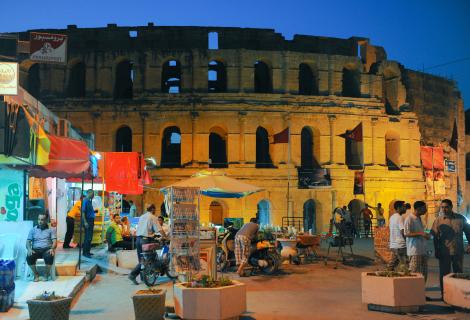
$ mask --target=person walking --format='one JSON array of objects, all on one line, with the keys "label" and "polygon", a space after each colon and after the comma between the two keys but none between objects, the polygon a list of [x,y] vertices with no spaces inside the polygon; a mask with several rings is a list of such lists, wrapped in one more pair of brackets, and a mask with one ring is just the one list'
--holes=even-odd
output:
[{"label": "person walking", "polygon": [[256,239],[259,230],[259,226],[258,222],[256,218],[251,218],[249,223],[244,224],[242,228],[236,233],[235,240],[235,251],[236,263],[238,266],[237,273],[241,276],[243,275],[244,269],[248,263],[250,252],[251,243]]},{"label": "person walking", "polygon": [[426,283],[428,272],[427,263],[426,240],[430,239],[430,235],[425,232],[421,219],[422,214],[423,215],[427,213],[427,207],[424,201],[416,201],[413,206],[415,210],[405,218],[404,225],[404,232],[406,239],[407,254],[409,258],[409,271],[415,273],[421,273],[424,277]]},{"label": "person walking", "polygon": [[67,214],[66,221],[66,233],[64,239],[63,248],[66,249],[73,248],[70,244],[71,241],[73,237],[74,231],[75,218],[80,216],[81,205],[82,199],[76,201],[75,204],[74,204]]},{"label": "person walking", "polygon": [[[448,199],[443,199],[440,206],[442,214],[437,217],[434,222],[431,231],[434,242],[435,256],[439,261],[440,281],[441,293],[443,293],[443,277],[451,272],[451,268],[454,273],[463,273],[463,257],[465,252],[470,254],[470,226],[463,215],[453,212],[453,206],[452,201]],[[469,243],[468,248],[464,249],[463,235],[464,233]]]},{"label": "person walking", "polygon": [[167,236],[163,229],[160,225],[156,216],[155,217],[156,208],[154,204],[152,204],[147,208],[147,212],[143,215],[139,217],[139,221],[137,226],[136,235],[137,236],[136,245],[138,260],[138,262],[127,278],[137,285],[138,285],[137,277],[141,271],[141,265],[140,261],[142,250],[142,245],[153,241],[155,235],[159,234],[163,237]]},{"label": "person walking", "polygon": [[402,216],[406,210],[404,201],[397,200],[394,204],[394,212],[389,220],[389,225],[390,241],[389,245],[392,253],[392,258],[388,264],[387,269],[391,271],[396,269],[400,264],[406,266],[407,262],[407,254],[406,243],[404,235],[404,228]]},{"label": "person walking", "polygon": [[93,236],[94,223],[95,215],[95,211],[92,204],[92,201],[94,197],[94,192],[92,189],[88,189],[86,198],[83,201],[81,216],[85,230],[82,253],[84,254],[82,255],[89,258],[93,255],[91,252],[91,244]]},{"label": "person walking", "polygon": [[368,204],[365,204],[365,209],[364,207],[361,211],[361,213],[363,220],[365,237],[368,238],[371,231],[371,228],[373,215],[370,209]]}]

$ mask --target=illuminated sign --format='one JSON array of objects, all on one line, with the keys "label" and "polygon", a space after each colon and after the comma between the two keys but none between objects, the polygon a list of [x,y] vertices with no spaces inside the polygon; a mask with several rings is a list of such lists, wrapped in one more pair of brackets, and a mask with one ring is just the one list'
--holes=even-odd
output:
[{"label": "illuminated sign", "polygon": [[0,95],[18,95],[18,63],[8,62],[0,62]]}]

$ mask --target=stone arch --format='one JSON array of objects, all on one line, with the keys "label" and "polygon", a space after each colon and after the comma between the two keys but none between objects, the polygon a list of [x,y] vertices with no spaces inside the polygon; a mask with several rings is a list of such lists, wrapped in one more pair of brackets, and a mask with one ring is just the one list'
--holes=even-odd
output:
[{"label": "stone arch", "polygon": [[219,126],[214,126],[209,131],[209,167],[214,168],[228,168],[227,155],[227,131]]},{"label": "stone arch", "polygon": [[226,92],[227,88],[227,79],[226,66],[222,61],[218,60],[211,60],[208,65],[208,91],[213,93],[222,92]]},{"label": "stone arch", "polygon": [[219,200],[215,200],[210,203],[209,210],[209,221],[214,224],[217,225],[224,225],[224,219],[227,215],[227,209],[226,205],[223,201]]},{"label": "stone arch", "polygon": [[114,84],[113,95],[114,99],[132,99],[133,97],[134,66],[133,63],[129,58],[121,57],[116,59],[114,67]]},{"label": "stone arch", "polygon": [[68,65],[67,97],[74,98],[78,98],[85,97],[86,91],[86,65],[82,60],[78,59],[73,59]]},{"label": "stone arch", "polygon": [[270,153],[269,133],[263,126],[259,126],[256,131],[256,168],[274,168],[274,167]]},{"label": "stone arch", "polygon": [[299,95],[319,95],[319,85],[318,72],[317,67],[307,63],[301,63],[299,66],[298,78],[299,88],[299,92],[298,90]]},{"label": "stone arch", "polygon": [[361,97],[361,75],[360,68],[355,64],[345,64],[342,70],[342,96],[347,97]]},{"label": "stone arch", "polygon": [[356,199],[354,199],[349,202],[348,207],[351,213],[352,219],[354,223],[356,229],[359,233],[359,228],[361,220],[362,222],[361,211],[364,207],[365,209],[365,204],[362,200]]},{"label": "stone arch", "polygon": [[320,135],[318,131],[309,126],[304,126],[301,131],[301,167],[307,169],[319,168],[321,167],[318,161],[320,153],[320,145],[319,147],[320,139]]},{"label": "stone arch", "polygon": [[257,218],[259,222],[260,226],[264,226],[272,224],[272,208],[271,203],[268,199],[264,199],[260,201],[259,201],[257,205],[258,210],[257,214]]},{"label": "stone arch", "polygon": [[261,60],[257,60],[254,65],[254,93],[273,93],[272,78],[272,69],[269,63]]},{"label": "stone arch", "polygon": [[167,93],[180,93],[181,89],[182,69],[180,61],[175,59],[170,58],[163,63],[162,67],[161,84],[161,88],[162,92]]},{"label": "stone arch", "polygon": [[124,125],[117,129],[115,137],[115,151],[118,152],[132,152],[132,129],[128,126]]},{"label": "stone arch", "polygon": [[161,167],[170,168],[177,168],[181,166],[181,132],[179,127],[175,126],[169,126],[164,129],[162,134]]},{"label": "stone arch", "polygon": [[305,232],[307,232],[311,229],[313,234],[317,233],[317,206],[315,200],[312,199],[306,200],[303,205],[303,227]]},{"label": "stone arch", "polygon": [[36,62],[29,60],[24,60],[20,65],[20,71],[24,76],[24,82],[22,83],[24,87],[31,95],[37,99],[41,98],[40,97],[41,86],[40,75],[40,64]]},{"label": "stone arch", "polygon": [[400,160],[400,136],[398,132],[392,131],[388,131],[385,135],[385,143],[386,163],[389,170],[399,170],[401,165]]}]

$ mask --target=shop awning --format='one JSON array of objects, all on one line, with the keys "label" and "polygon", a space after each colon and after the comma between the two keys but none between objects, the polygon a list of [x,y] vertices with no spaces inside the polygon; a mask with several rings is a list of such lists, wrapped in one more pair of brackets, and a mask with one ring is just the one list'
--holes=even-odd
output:
[{"label": "shop awning", "polygon": [[30,175],[36,177],[53,177],[62,178],[81,177],[83,172],[87,172],[90,165],[90,152],[85,142],[68,138],[50,135],[47,136],[50,141],[50,146],[49,161],[47,165],[34,167],[30,171]]}]

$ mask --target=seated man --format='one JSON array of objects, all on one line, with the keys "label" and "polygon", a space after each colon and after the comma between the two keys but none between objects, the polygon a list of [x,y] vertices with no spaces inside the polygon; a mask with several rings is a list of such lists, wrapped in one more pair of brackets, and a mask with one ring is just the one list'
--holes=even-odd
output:
[{"label": "seated man", "polygon": [[46,266],[46,270],[45,281],[49,280],[50,276],[50,271],[53,264],[54,257],[57,244],[56,230],[48,226],[48,213],[41,213],[38,217],[38,225],[34,227],[31,230],[28,235],[26,244],[27,252],[27,262],[31,269],[34,275],[34,282],[39,281],[39,275],[36,268],[36,262],[38,258],[44,259]]},{"label": "seated man", "polygon": [[120,226],[121,222],[120,216],[119,214],[115,214],[113,220],[108,228],[106,232],[106,238],[108,241],[108,243],[110,251],[114,251],[117,248],[123,248],[129,250],[133,249],[132,248],[132,243],[129,241],[123,240],[122,231]]}]

